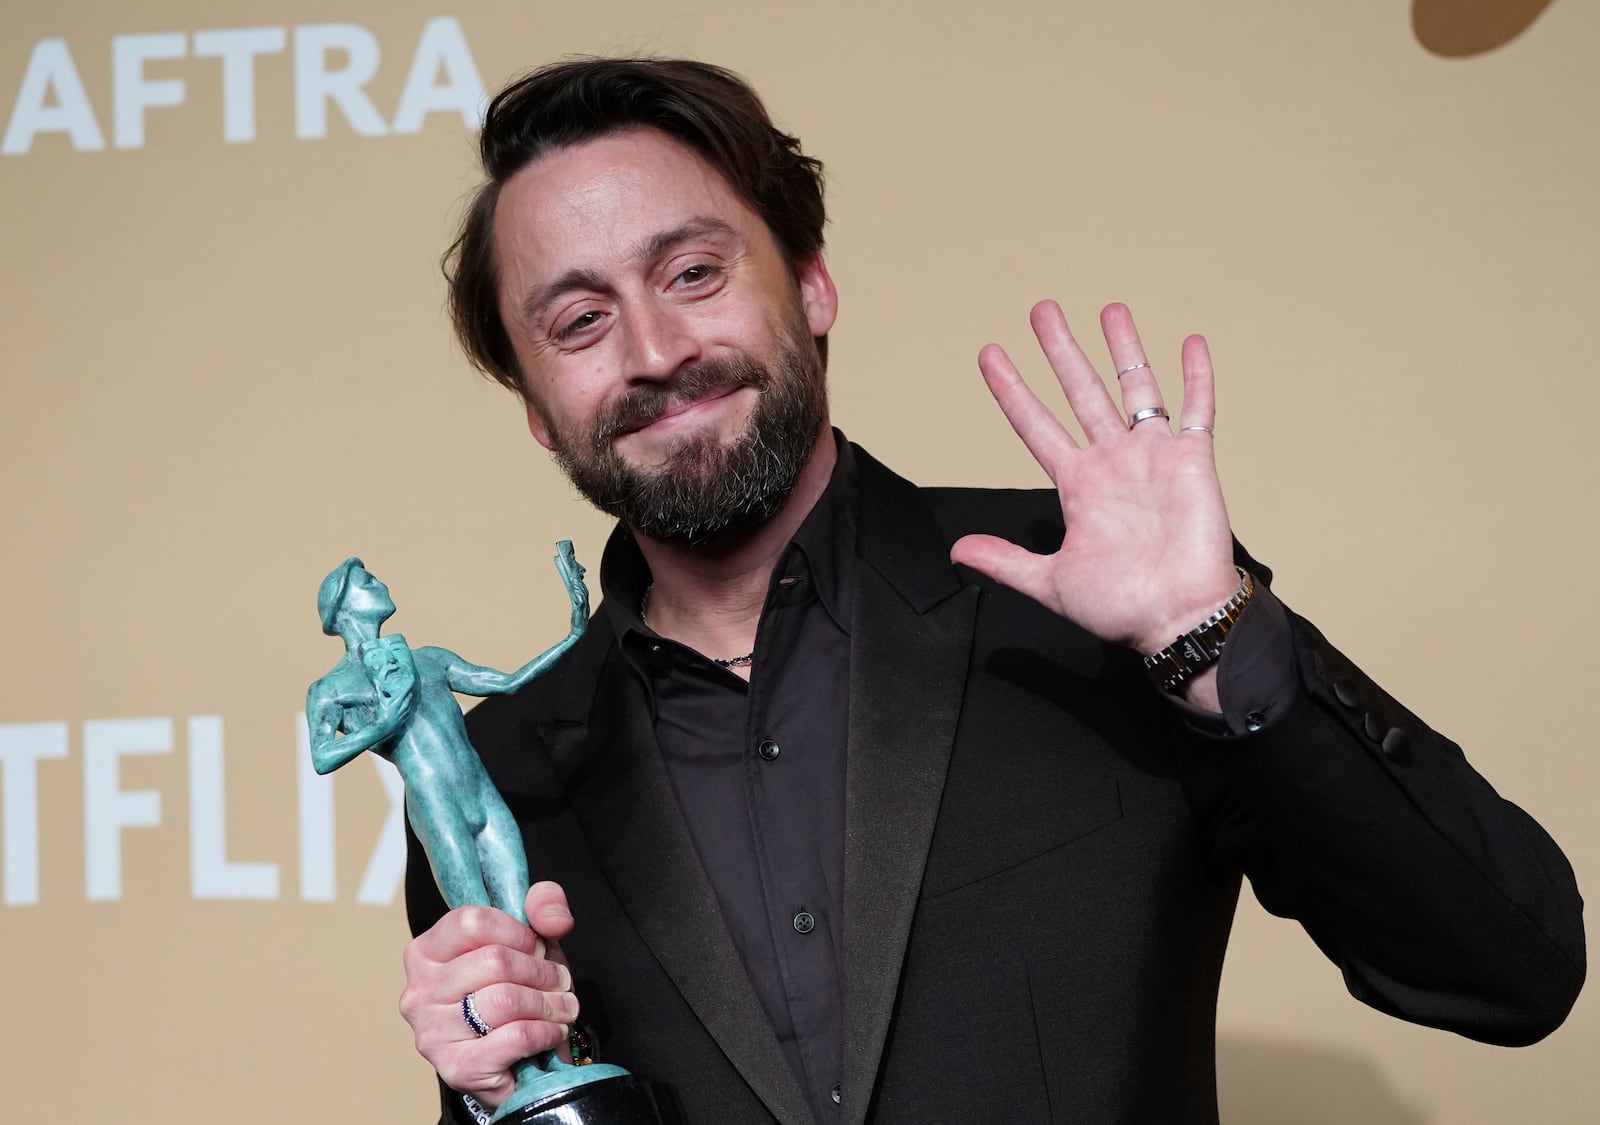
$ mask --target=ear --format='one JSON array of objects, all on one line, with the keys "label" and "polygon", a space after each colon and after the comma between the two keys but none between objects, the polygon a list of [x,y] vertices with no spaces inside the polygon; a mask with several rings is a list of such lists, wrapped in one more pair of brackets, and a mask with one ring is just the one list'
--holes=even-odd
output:
[{"label": "ear", "polygon": [[821,253],[800,266],[796,273],[802,301],[811,334],[814,338],[824,336],[831,330],[837,315],[838,295]]},{"label": "ear", "polygon": [[548,424],[536,405],[531,399],[525,398],[525,408],[528,427],[531,434],[540,445],[547,450],[552,449],[552,440]]}]

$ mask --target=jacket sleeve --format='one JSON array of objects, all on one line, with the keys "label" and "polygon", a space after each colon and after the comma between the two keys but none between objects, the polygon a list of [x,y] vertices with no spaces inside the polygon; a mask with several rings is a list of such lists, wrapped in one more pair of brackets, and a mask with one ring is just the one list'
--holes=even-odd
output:
[{"label": "jacket sleeve", "polygon": [[1260,728],[1236,734],[1217,724],[1186,723],[1186,778],[1219,856],[1246,873],[1262,906],[1275,915],[1294,918],[1340,968],[1351,994],[1383,1012],[1494,1044],[1523,1045],[1539,1040],[1560,1025],[1574,1003],[1586,973],[1581,903],[1570,865],[1556,844],[1530,816],[1500,796],[1469,764],[1458,746],[1429,727],[1375,684],[1305,619],[1286,612],[1293,652],[1294,686]]}]

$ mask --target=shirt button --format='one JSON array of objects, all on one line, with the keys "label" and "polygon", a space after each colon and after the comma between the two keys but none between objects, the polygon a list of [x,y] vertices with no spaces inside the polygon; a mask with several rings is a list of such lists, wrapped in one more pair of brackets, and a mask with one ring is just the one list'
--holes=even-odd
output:
[{"label": "shirt button", "polygon": [[1262,729],[1266,722],[1266,716],[1260,711],[1251,711],[1245,715],[1246,730],[1250,732],[1256,732]]},{"label": "shirt button", "polygon": [[792,925],[799,934],[807,934],[815,928],[815,918],[808,912],[802,911],[794,916]]},{"label": "shirt button", "polygon": [[836,1104],[841,1104],[841,1087],[839,1084],[835,1084],[832,1089],[831,1093],[832,1101]]},{"label": "shirt button", "polygon": [[780,753],[780,747],[775,741],[768,739],[762,741],[758,747],[758,753],[765,760],[770,762],[778,758]]}]

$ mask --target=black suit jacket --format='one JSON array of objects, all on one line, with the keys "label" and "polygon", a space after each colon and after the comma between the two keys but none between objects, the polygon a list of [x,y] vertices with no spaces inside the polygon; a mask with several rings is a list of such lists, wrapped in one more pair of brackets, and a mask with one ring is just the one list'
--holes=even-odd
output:
[{"label": "black suit jacket", "polygon": [[[1157,695],[1136,654],[1108,646],[1023,597],[948,563],[949,544],[979,530],[1050,552],[1061,543],[1060,508],[1053,492],[916,489],[858,450],[861,488],[851,647],[843,952],[845,1035],[840,1120],[848,1125],[929,1125],[940,1122],[1215,1122],[1214,1017],[1220,966],[1243,871],[1267,910],[1298,919],[1364,1002],[1402,1017],[1496,1043],[1529,1043],[1559,1024],[1585,973],[1580,901],[1565,857],[1532,819],[1496,795],[1456,748],[1385,694],[1302,620],[1291,617],[1300,686],[1292,703],[1263,730],[1240,737],[1198,732]],[[532,872],[564,884],[579,925],[565,946],[604,1059],[676,1084],[695,1123],[801,1123],[812,1115],[749,985],[660,763],[646,699],[603,613],[558,667],[514,698],[485,701],[468,718],[472,738],[524,831]],[[414,930],[428,928],[445,908],[414,845],[407,892]]]}]

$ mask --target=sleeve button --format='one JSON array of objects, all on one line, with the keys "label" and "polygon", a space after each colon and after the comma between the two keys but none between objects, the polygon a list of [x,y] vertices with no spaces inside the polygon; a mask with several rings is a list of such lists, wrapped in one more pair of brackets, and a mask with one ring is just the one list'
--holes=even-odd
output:
[{"label": "sleeve button", "polygon": [[1404,755],[1409,741],[1406,732],[1398,727],[1391,727],[1382,739],[1381,748],[1384,754],[1391,758],[1398,758]]}]

